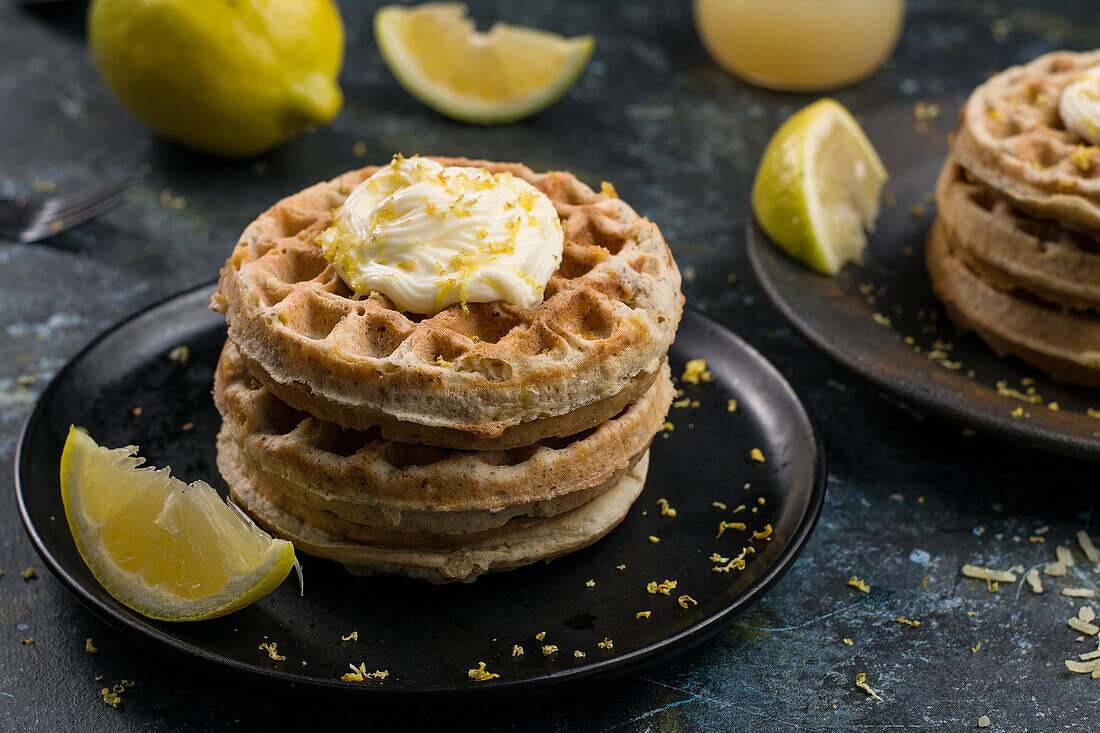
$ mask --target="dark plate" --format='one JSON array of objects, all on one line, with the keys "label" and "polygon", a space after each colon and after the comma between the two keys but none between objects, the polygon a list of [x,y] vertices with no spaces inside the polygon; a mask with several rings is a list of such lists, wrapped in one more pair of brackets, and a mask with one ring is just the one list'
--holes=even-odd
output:
[{"label": "dark plate", "polygon": [[[79,556],[66,524],[58,487],[59,458],[69,423],[85,426],[103,446],[138,444],[151,465],[170,465],[181,479],[206,479],[225,492],[213,458],[218,419],[210,394],[213,370],[225,334],[224,319],[207,311],[209,285],[148,308],[101,336],[66,366],[43,394],[26,425],[16,459],[16,492],[25,527],[39,554],[74,596],[109,624],[138,639],[253,675],[361,694],[395,697],[422,694],[448,696],[537,690],[633,672],[687,650],[721,631],[781,577],[803,546],[821,509],[825,486],[825,462],[819,434],[791,387],[767,361],[732,333],[693,310],[686,313],[670,361],[679,374],[687,358],[706,358],[715,382],[685,389],[700,405],[672,409],[673,433],[655,439],[646,489],[621,526],[593,547],[549,563],[480,578],[476,583],[435,586],[400,578],[351,576],[334,563],[304,556],[305,597],[292,577],[270,596],[229,617],[201,623],[174,624],[151,621],[120,605],[99,586]],[[746,521],[750,530],[773,525],[773,540],[759,542],[744,572],[713,573],[710,554],[738,555],[745,532],[730,531],[715,539],[721,519]],[[338,679],[352,663],[391,672],[384,682],[344,683]],[[476,684],[466,672],[481,660],[501,678]],[[648,594],[647,583],[668,579],[679,582],[671,596]],[[178,344],[190,347],[187,362],[171,361],[168,353]],[[545,657],[535,636],[540,632],[561,651]],[[286,661],[272,661],[258,646],[273,641]],[[677,511],[674,518],[661,516],[656,500],[665,497]],[[684,610],[676,601],[680,594],[689,594],[699,603]],[[755,446],[768,457],[764,466],[748,459]],[[523,657],[511,657],[515,643],[527,650]],[[726,411],[729,397],[738,401],[736,414]],[[597,646],[606,636],[614,641],[611,650]],[[731,513],[741,503],[759,510]],[[649,620],[635,618],[640,610],[652,610]],[[714,500],[727,503],[727,512],[712,507]],[[358,642],[340,641],[357,630]]]},{"label": "dark plate", "polygon": [[[754,270],[768,295],[788,320],[819,349],[881,389],[930,412],[996,436],[1041,449],[1094,460],[1100,459],[1100,421],[1087,415],[1088,408],[1100,407],[1100,392],[1055,383],[1038,370],[1013,358],[1001,358],[972,333],[959,337],[931,291],[923,260],[924,239],[936,211],[929,198],[947,151],[947,136],[962,98],[938,99],[944,113],[933,122],[917,125],[910,105],[885,107],[860,119],[893,178],[886,188],[898,205],[884,208],[861,265],[848,265],[833,279],[814,273],[790,258],[769,240],[751,217],[747,229],[748,252]],[[1042,401],[1029,402],[999,393],[997,383],[1026,395],[1030,388]],[[946,342],[954,345],[939,362],[928,357]],[[1047,409],[1049,402],[1058,402],[1059,411]],[[890,319],[875,321],[875,313]],[[912,211],[923,206],[923,214]]]}]

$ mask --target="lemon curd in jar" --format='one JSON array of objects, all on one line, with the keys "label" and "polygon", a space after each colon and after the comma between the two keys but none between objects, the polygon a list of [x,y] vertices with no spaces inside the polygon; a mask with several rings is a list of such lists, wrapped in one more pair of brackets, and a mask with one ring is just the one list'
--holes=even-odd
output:
[{"label": "lemon curd in jar", "polygon": [[883,63],[894,48],[901,30],[904,13],[904,0],[694,0],[695,22],[702,41],[711,56],[728,71],[750,82],[769,88],[808,91],[835,88],[856,82],[872,73]]}]

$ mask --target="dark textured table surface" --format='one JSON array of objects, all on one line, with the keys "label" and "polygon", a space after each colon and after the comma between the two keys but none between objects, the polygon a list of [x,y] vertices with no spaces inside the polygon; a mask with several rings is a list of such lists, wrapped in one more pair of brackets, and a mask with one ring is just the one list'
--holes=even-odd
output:
[{"label": "dark textured table surface", "polygon": [[[967,729],[987,714],[995,731],[1100,729],[1100,682],[1066,672],[1063,660],[1095,647],[1065,625],[1082,601],[1056,594],[1065,584],[1096,588],[1098,575],[1080,561],[1065,579],[1049,579],[1043,596],[1007,583],[995,593],[958,573],[967,561],[998,568],[1039,566],[1084,528],[1100,535],[1094,516],[1096,466],[1024,450],[930,419],[883,397],[813,350],[782,321],[748,271],[743,238],[749,183],[763,146],[779,121],[813,97],[772,93],[742,84],[711,64],[696,38],[688,2],[487,2],[473,2],[474,15],[597,37],[597,52],[585,77],[560,103],[524,122],[501,128],[470,127],[438,116],[401,91],[379,59],[369,25],[376,3],[343,2],[349,47],[341,80],[348,102],[335,122],[255,161],[229,162],[198,156],[164,143],[135,123],[107,93],[87,58],[80,2],[28,7],[0,3],[0,197],[31,192],[36,181],[54,182],[60,192],[78,190],[144,162],[154,171],[125,207],[40,245],[0,244],[0,465],[11,465],[21,423],[48,380],[86,341],[130,311],[213,277],[247,222],[279,197],[358,165],[387,160],[393,152],[457,154],[572,170],[589,183],[611,180],[622,197],[661,226],[686,276],[686,299],[743,335],[789,376],[821,423],[830,463],[828,498],[817,530],[797,564],[766,598],[712,643],[642,675],[560,697],[476,710],[389,710],[281,689],[268,689],[143,647],[111,630],[74,602],[48,572],[24,581],[19,571],[41,565],[19,525],[9,468],[0,473],[0,658],[0,731],[217,731],[235,729],[468,727],[531,730],[748,730]],[[955,105],[990,72],[1058,47],[1085,49],[1100,45],[1100,29],[1090,2],[1045,3],[911,0],[901,43],[889,65],[869,80],[835,95],[858,115],[884,105],[939,99]],[[98,690],[123,678],[137,681],[118,710],[103,704]],[[883,699],[875,701],[854,685],[860,672]],[[871,583],[869,595],[847,587],[853,573]],[[163,205],[165,191],[186,201],[183,209]],[[92,638],[99,654],[85,653],[84,639]]]}]

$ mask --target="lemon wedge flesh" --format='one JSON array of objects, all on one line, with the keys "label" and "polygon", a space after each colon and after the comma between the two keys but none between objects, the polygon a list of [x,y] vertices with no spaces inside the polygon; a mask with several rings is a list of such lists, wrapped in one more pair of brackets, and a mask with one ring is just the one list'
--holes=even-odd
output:
[{"label": "lemon wedge flesh", "polygon": [[273,591],[286,577],[295,563],[292,543],[272,538],[234,507],[223,501],[212,487],[200,481],[189,484],[170,476],[169,470],[145,467],[134,446],[112,450],[100,446],[82,429],[71,427],[62,453],[60,483],[66,518],[79,552],[101,585],[117,600],[145,616],[166,621],[189,621],[213,618],[238,610]]},{"label": "lemon wedge flesh", "polygon": [[459,120],[481,124],[499,124],[517,120],[541,111],[562,96],[579,78],[593,53],[595,42],[591,36],[568,38],[545,31],[497,23],[486,33],[478,32],[463,3],[437,2],[412,7],[386,6],[378,10],[374,19],[374,34],[384,60],[401,85],[413,96],[442,114]]},{"label": "lemon wedge flesh", "polygon": [[848,262],[859,261],[867,242],[865,231],[873,231],[878,212],[882,187],[888,177],[881,160],[858,123],[842,105],[831,99],[823,99],[795,113],[778,130],[767,145],[754,181],[751,198],[753,211],[758,223],[770,238],[797,260],[822,273],[834,275]]}]

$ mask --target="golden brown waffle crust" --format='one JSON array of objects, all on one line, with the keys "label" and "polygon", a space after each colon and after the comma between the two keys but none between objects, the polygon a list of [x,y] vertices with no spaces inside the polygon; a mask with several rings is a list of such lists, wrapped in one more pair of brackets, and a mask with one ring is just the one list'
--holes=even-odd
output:
[{"label": "golden brown waffle crust", "polygon": [[339,562],[355,574],[397,574],[437,583],[470,582],[486,572],[509,570],[542,560],[547,561],[584,548],[599,540],[621,522],[643,489],[648,465],[648,453],[616,485],[580,507],[536,523],[517,525],[513,531],[502,533],[484,542],[475,542],[458,549],[432,550],[397,549],[371,546],[342,540],[280,509],[254,487],[249,477],[233,474],[234,466],[222,466],[219,453],[219,467],[227,476],[233,500],[261,525],[277,536],[290,539],[301,552]]},{"label": "golden brown waffle crust", "polygon": [[359,434],[290,409],[266,388],[250,379],[237,357],[235,345],[227,340],[215,374],[214,395],[225,428],[246,455],[264,469],[301,487],[335,507],[370,507],[390,517],[389,524],[396,527],[414,520],[416,513],[455,513],[458,521],[464,512],[502,513],[498,524],[515,514],[548,514],[553,503],[568,495],[618,481],[648,447],[665,418],[674,392],[667,367],[646,395],[616,417],[572,438],[551,440],[517,449],[490,451],[460,451],[394,442],[380,437],[374,429]]},{"label": "golden brown waffle crust", "polygon": [[[1041,56],[1026,65],[1012,67],[992,77],[975,89],[960,113],[960,123],[951,140],[952,152],[973,176],[1032,216],[1059,220],[1063,225],[1100,234],[1100,152],[1062,125],[1058,112],[1060,95],[1065,86],[1089,68],[1100,63],[1100,50],[1081,53],[1058,51]],[[1081,159],[1088,169],[1083,171],[1071,157],[1075,153],[1086,156]]]},{"label": "golden brown waffle crust", "polygon": [[[377,293],[357,301],[314,243],[353,188],[379,169],[371,166],[316,185],[279,202],[247,227],[222,272],[210,307],[226,315],[230,335],[261,379],[283,400],[317,416],[355,429],[400,421],[490,440],[521,423],[542,421],[536,436],[564,434],[552,420],[640,387],[657,370],[675,334],[682,311],[680,275],[659,229],[610,193],[597,194],[566,171],[537,174],[523,165],[440,158],[442,164],[481,167],[522,177],[548,195],[557,210],[566,236],[562,264],[547,286],[543,305],[525,310],[503,302],[451,306],[432,317],[412,318],[395,310],[387,297]],[[606,417],[598,409],[590,412],[593,426]]]},{"label": "golden brown waffle crust", "polygon": [[952,244],[941,219],[937,218],[933,223],[925,248],[925,258],[933,288],[952,321],[962,330],[972,330],[1000,355],[1011,354],[1045,371],[1056,381],[1092,387],[1100,386],[1100,320],[1094,315],[1044,306],[996,289],[984,282],[953,255]]},{"label": "golden brown waffle crust", "polygon": [[1050,303],[1080,310],[1100,310],[1100,247],[1088,237],[1062,228],[1057,223],[1027,218],[979,184],[970,180],[956,159],[949,155],[936,185],[936,203],[942,223],[953,246],[954,255],[988,284],[1007,292],[1019,287]]}]

